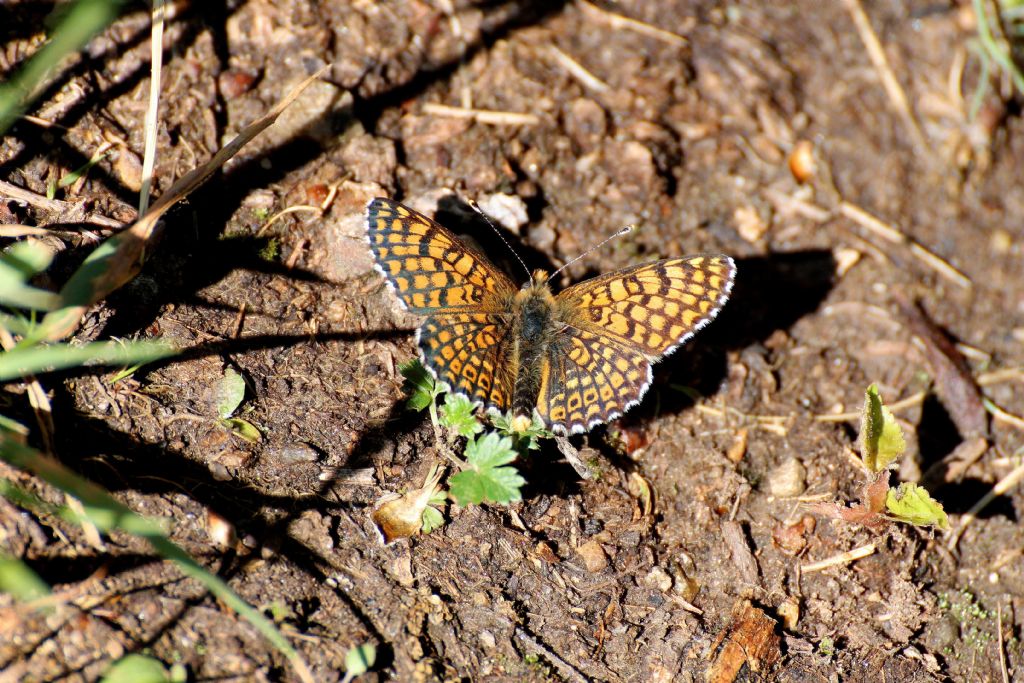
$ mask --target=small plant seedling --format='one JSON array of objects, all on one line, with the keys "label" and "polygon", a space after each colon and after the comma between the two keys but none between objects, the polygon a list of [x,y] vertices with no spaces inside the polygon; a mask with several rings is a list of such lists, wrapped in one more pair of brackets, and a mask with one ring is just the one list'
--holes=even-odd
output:
[{"label": "small plant seedling", "polygon": [[530,426],[525,430],[517,431],[512,428],[512,418],[511,414],[491,416],[492,423],[499,432],[512,438],[513,444],[517,451],[524,454],[530,450],[536,450],[540,448],[540,440],[553,438],[554,434],[545,428],[543,422],[534,415]]},{"label": "small plant seedling", "polygon": [[515,468],[507,465],[518,456],[510,437],[503,437],[493,431],[467,443],[465,452],[468,468],[450,477],[450,493],[455,502],[462,506],[487,502],[505,505],[521,500],[520,489],[526,482]]},{"label": "small plant seedling", "polygon": [[912,483],[904,483],[895,489],[889,487],[890,469],[906,451],[906,443],[901,428],[891,412],[882,402],[876,385],[872,384],[867,390],[862,415],[859,441],[861,460],[868,476],[860,491],[860,502],[849,507],[833,503],[822,503],[810,507],[825,515],[877,529],[881,529],[893,520],[920,526],[936,526],[943,530],[949,529],[948,518],[941,505],[931,497],[925,489]]},{"label": "small plant seedling", "polygon": [[217,389],[218,394],[217,407],[220,422],[238,437],[250,443],[255,443],[260,440],[261,435],[257,427],[247,420],[233,416],[243,401],[246,393],[246,383],[244,377],[232,368],[228,367],[223,374]]},{"label": "small plant seedling", "polygon": [[269,238],[259,250],[258,255],[261,260],[269,262],[273,262],[280,256],[280,241],[276,238]]},{"label": "small plant seedling", "polygon": [[484,425],[476,418],[474,405],[465,395],[448,393],[445,398],[445,402],[440,409],[440,424],[453,433],[461,437],[469,438],[484,430]]},{"label": "small plant seedling", "polygon": [[[432,406],[439,395],[444,392],[443,387],[438,383],[434,379],[418,359],[413,359],[399,366],[399,371],[404,378],[403,389],[407,397],[406,404],[410,410],[419,411]],[[432,413],[432,417],[436,418],[436,413]]]}]

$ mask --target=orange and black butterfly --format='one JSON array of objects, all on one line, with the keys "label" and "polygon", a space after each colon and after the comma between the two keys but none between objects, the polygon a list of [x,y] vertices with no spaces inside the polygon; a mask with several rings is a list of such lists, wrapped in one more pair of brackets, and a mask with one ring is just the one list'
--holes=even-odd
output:
[{"label": "orange and black butterfly", "polygon": [[581,433],[614,419],[639,402],[652,382],[652,365],[685,342],[715,317],[727,300],[735,277],[735,262],[725,255],[701,255],[646,262],[587,280],[553,294],[545,271],[537,271],[521,288],[480,254],[433,220],[392,200],[376,197],[367,206],[367,238],[375,264],[407,310],[426,317],[416,334],[423,365],[445,386],[494,412],[512,411],[514,429],[524,430],[536,414],[550,430],[558,434]]}]

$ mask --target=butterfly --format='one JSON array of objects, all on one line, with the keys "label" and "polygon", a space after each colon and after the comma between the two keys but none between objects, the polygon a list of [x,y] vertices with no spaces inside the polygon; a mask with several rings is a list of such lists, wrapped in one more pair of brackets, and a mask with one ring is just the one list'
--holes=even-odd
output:
[{"label": "butterfly", "polygon": [[736,272],[734,261],[726,255],[698,255],[642,263],[580,282],[556,294],[550,289],[548,274],[538,269],[521,288],[480,253],[430,218],[390,199],[376,198],[368,202],[366,238],[376,267],[406,310],[425,317],[415,336],[423,366],[444,386],[492,412],[511,413],[513,430],[525,431],[537,417],[555,434],[579,434],[612,420],[639,403],[652,383],[652,365],[673,351],[710,322],[728,300]]}]

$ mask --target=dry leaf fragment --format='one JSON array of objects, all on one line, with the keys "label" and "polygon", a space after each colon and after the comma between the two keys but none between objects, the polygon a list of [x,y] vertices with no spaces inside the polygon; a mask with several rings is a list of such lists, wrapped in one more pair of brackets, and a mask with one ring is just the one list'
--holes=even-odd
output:
[{"label": "dry leaf fragment", "polygon": [[431,498],[439,489],[438,485],[444,469],[436,463],[430,470],[422,487],[409,491],[403,495],[389,494],[380,499],[371,516],[373,521],[382,535],[385,545],[397,540],[419,534],[423,524],[423,514],[429,503]]}]

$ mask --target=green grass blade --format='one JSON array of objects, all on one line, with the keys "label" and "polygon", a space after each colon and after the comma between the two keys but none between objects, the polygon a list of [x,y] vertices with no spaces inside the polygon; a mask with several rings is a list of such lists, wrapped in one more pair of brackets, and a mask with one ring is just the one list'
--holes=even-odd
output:
[{"label": "green grass blade", "polygon": [[234,593],[224,581],[209,572],[185,551],[167,538],[157,522],[140,516],[99,487],[75,474],[58,462],[0,432],[0,458],[14,466],[31,472],[45,481],[80,500],[90,520],[100,528],[106,530],[117,528],[127,531],[147,540],[160,555],[175,562],[185,575],[202,583],[212,593],[248,621],[276,648],[303,670],[305,666],[291,645],[269,620]]},{"label": "green grass blade", "polygon": [[0,354],[0,381],[7,381],[34,374],[88,364],[127,365],[148,362],[173,355],[178,351],[163,341],[111,342],[96,342],[75,346],[64,344],[57,344],[44,346],[19,346],[11,350]]},{"label": "green grass blade", "polygon": [[21,602],[29,602],[49,595],[51,591],[50,586],[37,575],[29,566],[19,559],[0,554],[0,591],[11,595]]},{"label": "green grass blade", "polygon": [[79,50],[95,35],[111,23],[117,15],[123,2],[122,0],[80,0],[65,11],[49,42],[37,52],[11,80],[0,87],[0,133],[4,132],[22,113],[36,95],[39,87],[49,73],[66,55]]}]

